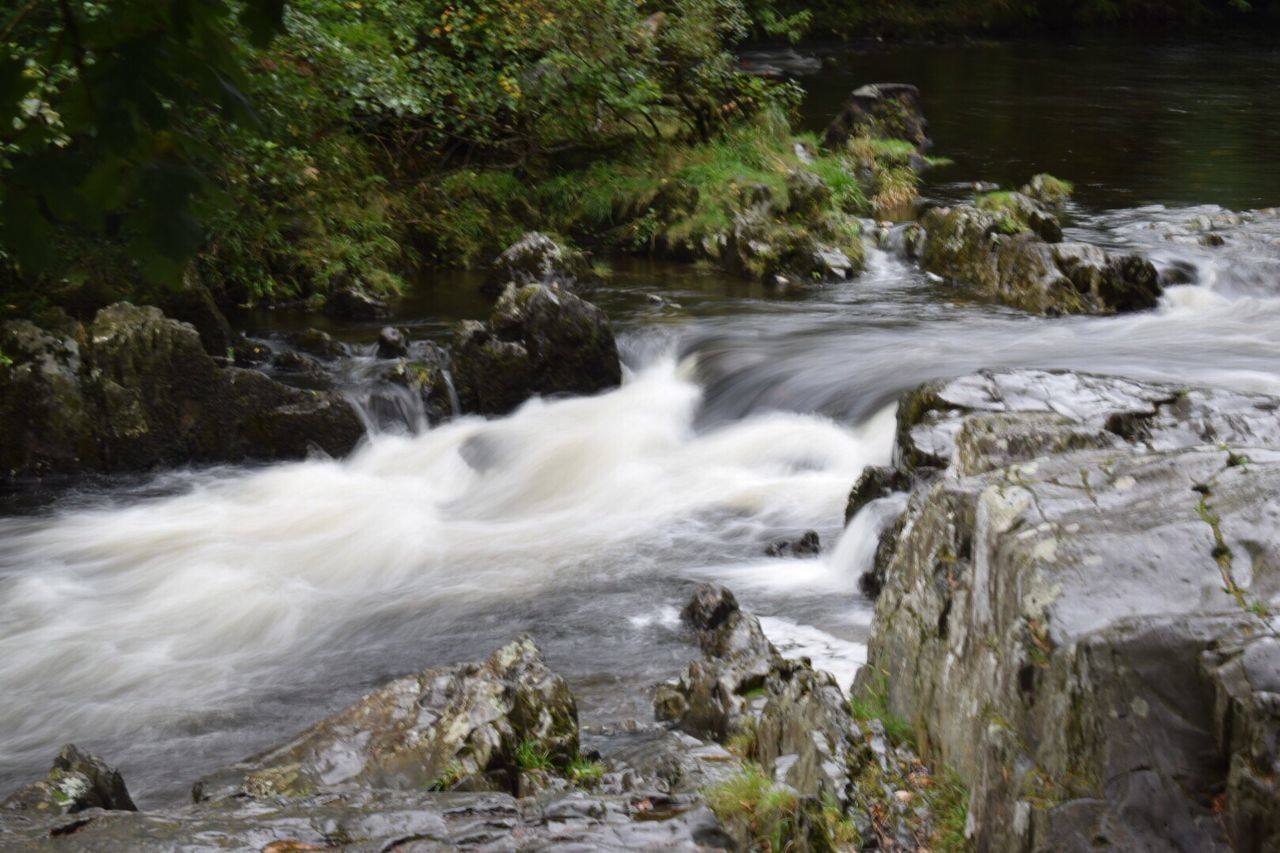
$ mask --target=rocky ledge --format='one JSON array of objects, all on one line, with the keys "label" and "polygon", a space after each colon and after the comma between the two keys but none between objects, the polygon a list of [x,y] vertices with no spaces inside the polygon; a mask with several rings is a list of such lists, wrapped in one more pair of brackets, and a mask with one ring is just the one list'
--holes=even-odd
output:
[{"label": "rocky ledge", "polygon": [[356,413],[337,395],[285,386],[254,370],[219,366],[203,347],[195,327],[166,317],[158,309],[121,303],[102,309],[88,325],[65,321],[42,328],[28,321],[13,321],[0,326],[0,350],[6,357],[0,368],[0,479],[76,473],[86,470],[120,471],[184,464],[304,457],[313,447],[335,456],[348,452],[364,434]]},{"label": "rocky ledge", "polygon": [[1059,216],[1067,185],[1045,176],[1037,176],[1019,192],[993,192],[978,199],[976,204],[931,208],[911,228],[904,242],[908,255],[918,260],[924,270],[945,280],[971,288],[977,295],[1034,313],[1046,315],[1121,313],[1154,308],[1162,291],[1157,271],[1150,261],[1136,254],[1113,254],[1090,244],[1064,242]]},{"label": "rocky ledge", "polygon": [[1182,388],[1065,372],[988,372],[923,386],[900,403],[895,468],[867,473],[852,496],[855,506],[902,485],[912,489],[906,512],[884,537],[866,587],[879,592],[868,666],[858,675],[861,692],[883,683],[890,711],[909,720],[926,755],[953,768],[971,791],[970,830],[981,850],[1268,850],[1280,847],[1280,618],[1280,400],[1231,392]]}]

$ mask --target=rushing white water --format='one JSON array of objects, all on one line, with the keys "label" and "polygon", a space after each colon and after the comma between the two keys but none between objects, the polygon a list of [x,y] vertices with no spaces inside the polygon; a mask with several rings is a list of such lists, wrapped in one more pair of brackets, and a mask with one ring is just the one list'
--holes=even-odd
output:
[{"label": "rushing white water", "polygon": [[[1219,211],[1142,209],[1083,220],[1075,236],[1144,250],[1163,267],[1188,267],[1195,283],[1169,289],[1157,311],[1119,317],[1034,318],[996,306],[965,303],[889,253],[873,252],[869,271],[857,281],[823,286],[791,301],[725,300],[673,289],[664,305],[689,304],[681,322],[618,309],[631,371],[622,389],[596,397],[529,403],[506,419],[463,418],[417,434],[380,433],[347,460],[320,459],[253,470],[219,469],[166,475],[145,497],[115,493],[68,499],[41,515],[0,519],[0,790],[37,776],[63,741],[74,740],[120,764],[145,803],[180,798],[192,778],[298,730],[393,675],[440,663],[481,657],[520,631],[532,631],[555,668],[569,676],[587,722],[649,717],[647,689],[696,654],[675,619],[691,582],[709,578],[730,584],[787,653],[808,655],[847,684],[863,655],[871,612],[855,581],[872,560],[878,532],[901,505],[900,497],[873,503],[841,534],[845,497],[863,466],[889,460],[896,394],[925,379],[999,366],[1065,367],[1280,393],[1280,218],[1232,224],[1225,247],[1205,247],[1196,236]],[[819,558],[764,558],[766,543],[817,528],[826,547]],[[392,400],[407,421],[422,420],[422,409]]]},{"label": "rushing white water", "polygon": [[[196,475],[186,493],[121,508],[77,509],[41,519],[0,521],[0,686],[0,767],[27,770],[44,762],[60,738],[103,744],[128,764],[136,740],[181,737],[182,721],[249,707],[310,655],[342,653],[344,642],[374,642],[405,614],[498,613],[562,589],[580,589],[684,564],[693,572],[730,572],[772,535],[838,519],[849,485],[864,465],[888,460],[892,430],[891,410],[854,429],[811,415],[774,413],[704,432],[693,429],[699,389],[667,358],[636,374],[618,391],[596,397],[528,404],[506,420],[463,419],[415,436],[380,436],[345,461],[315,460],[244,473]],[[423,648],[418,666],[437,661]]]}]

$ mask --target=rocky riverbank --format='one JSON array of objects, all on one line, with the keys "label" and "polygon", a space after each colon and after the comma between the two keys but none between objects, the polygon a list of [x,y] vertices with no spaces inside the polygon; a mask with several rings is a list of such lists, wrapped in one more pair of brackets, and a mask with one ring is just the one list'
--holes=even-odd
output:
[{"label": "rocky riverbank", "polygon": [[900,404],[895,469],[865,475],[854,504],[903,483],[913,492],[905,513],[886,534],[864,587],[879,594],[868,666],[859,676],[864,692],[882,672],[890,710],[911,722],[927,754],[953,768],[970,788],[973,838],[980,850],[1134,849],[1266,850],[1280,842],[1277,736],[1280,662],[1279,576],[1280,401],[1266,397],[1072,374],[1024,371],[986,373],[923,386]]},{"label": "rocky riverbank", "polygon": [[141,850],[242,848],[271,851],[339,848],[357,850],[500,849],[753,849],[784,844],[792,850],[844,850],[860,842],[929,847],[945,819],[930,808],[942,790],[906,744],[892,740],[880,721],[857,718],[832,676],[781,656],[726,589],[705,585],[696,590],[682,617],[705,657],[690,664],[678,683],[659,686],[654,700],[659,724],[634,726],[609,755],[582,752],[576,703],[564,679],[550,670],[531,637],[520,637],[482,662],[434,668],[394,681],[287,742],[195,781],[192,805],[160,811],[137,811],[119,774],[100,759],[66,746],[48,776],[0,801],[0,842],[36,849],[91,850],[110,848]]}]

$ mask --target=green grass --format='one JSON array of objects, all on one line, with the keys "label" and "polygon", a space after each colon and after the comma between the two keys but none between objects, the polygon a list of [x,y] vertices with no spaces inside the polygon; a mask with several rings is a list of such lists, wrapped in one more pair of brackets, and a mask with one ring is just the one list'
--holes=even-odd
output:
[{"label": "green grass", "polygon": [[741,824],[754,843],[752,848],[779,852],[788,849],[799,828],[799,801],[795,792],[775,785],[759,766],[748,763],[741,772],[704,792],[708,805],[722,822]]},{"label": "green grass", "polygon": [[565,776],[573,785],[580,787],[593,787],[600,782],[604,774],[604,765],[598,762],[591,761],[581,756],[576,756],[566,767]]},{"label": "green grass", "polygon": [[931,840],[932,849],[941,853],[960,853],[974,850],[974,844],[964,836],[968,817],[969,792],[953,771],[943,766],[933,776],[933,786],[927,795],[934,821],[934,831]]},{"label": "green grass", "polygon": [[810,849],[858,849],[861,840],[856,828],[833,799],[825,797],[820,805],[814,800],[802,800],[793,789],[778,785],[757,765],[748,762],[739,773],[703,792],[709,806],[724,825],[743,829],[749,840],[748,849],[780,853],[806,846]]},{"label": "green grass", "polygon": [[533,770],[550,771],[554,769],[550,753],[547,749],[540,747],[535,741],[525,740],[518,745],[515,756],[518,767],[522,770],[528,771]]},{"label": "green grass", "polygon": [[881,722],[891,743],[895,745],[905,744],[915,749],[915,736],[913,728],[908,721],[892,712],[889,707],[888,674],[880,671],[875,674],[871,686],[861,691],[850,699],[850,710],[854,718],[862,723],[875,719]]}]

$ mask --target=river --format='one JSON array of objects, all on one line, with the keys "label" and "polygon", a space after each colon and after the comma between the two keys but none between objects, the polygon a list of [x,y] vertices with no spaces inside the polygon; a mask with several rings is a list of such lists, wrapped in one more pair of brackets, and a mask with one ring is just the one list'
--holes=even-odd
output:
[{"label": "river", "polygon": [[[578,694],[589,742],[608,748],[605,724],[650,719],[648,689],[697,654],[678,628],[677,610],[696,579],[729,583],[784,650],[810,655],[847,685],[863,655],[872,608],[855,587],[888,506],[871,507],[842,532],[844,499],[863,466],[890,459],[895,397],[917,382],[990,366],[1063,367],[1280,394],[1280,217],[1226,222],[1224,212],[1280,204],[1279,59],[1262,39],[1229,44],[1107,40],[1065,45],[880,46],[815,50],[825,69],[805,77],[812,123],[858,82],[893,78],[921,85],[937,149],[956,163],[931,175],[926,195],[954,199],[976,179],[1015,183],[1045,169],[1078,182],[1068,237],[1143,250],[1161,267],[1191,271],[1194,283],[1169,289],[1157,311],[1127,317],[1044,319],[962,299],[887,251],[873,251],[863,277],[782,297],[693,268],[624,262],[599,300],[618,327],[627,371],[622,389],[599,397],[531,403],[503,420],[461,419],[424,431],[383,430],[348,459],[180,472],[64,493],[0,520],[0,791],[39,776],[63,741],[74,741],[118,763],[142,805],[180,802],[197,776],[291,734],[390,678],[428,665],[480,658],[520,631],[530,631]],[[483,312],[483,302],[458,294],[469,277],[449,276],[425,283],[400,306],[400,320],[425,335],[441,334],[448,319]],[[767,558],[766,544],[813,528],[825,544],[819,558]],[[262,335],[316,318],[264,316],[252,320]],[[337,329],[355,342],[371,340],[376,326]],[[1224,245],[1206,246],[1200,237],[1217,219]],[[348,378],[359,397],[359,357]]]}]

